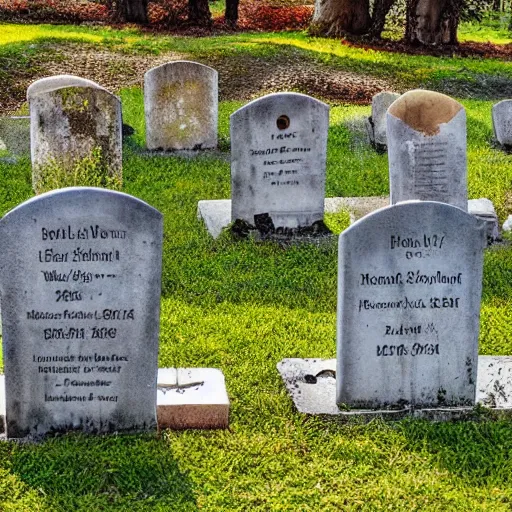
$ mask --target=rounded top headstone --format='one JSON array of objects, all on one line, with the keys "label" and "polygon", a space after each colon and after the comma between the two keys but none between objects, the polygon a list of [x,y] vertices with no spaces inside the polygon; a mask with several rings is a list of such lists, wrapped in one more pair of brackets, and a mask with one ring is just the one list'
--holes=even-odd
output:
[{"label": "rounded top headstone", "polygon": [[101,89],[105,89],[92,80],[83,78],[73,75],[64,74],[62,75],[55,75],[37,80],[30,85],[27,89],[27,99],[28,101],[36,95],[60,88],[69,87],[91,87]]},{"label": "rounded top headstone", "polygon": [[440,125],[450,122],[463,107],[460,103],[446,95],[428,90],[413,90],[405,93],[393,103],[388,109],[388,113],[401,120],[413,129],[424,134],[429,136],[438,134]]},{"label": "rounded top headstone", "polygon": [[147,71],[144,76],[146,79],[155,73],[159,73],[164,72],[175,70],[178,72],[183,73],[183,71],[188,71],[193,69],[204,74],[209,73],[216,75],[218,74],[215,69],[203,64],[197,62],[185,60],[177,60],[168,62],[155,67]]}]

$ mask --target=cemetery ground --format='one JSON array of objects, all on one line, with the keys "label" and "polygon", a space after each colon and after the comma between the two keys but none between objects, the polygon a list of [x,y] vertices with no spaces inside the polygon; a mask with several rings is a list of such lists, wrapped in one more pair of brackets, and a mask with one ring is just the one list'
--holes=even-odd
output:
[{"label": "cemetery ground", "polygon": [[[124,142],[124,191],[146,201],[164,214],[164,249],[159,367],[215,367],[223,369],[231,402],[230,429],[226,431],[162,432],[158,435],[83,436],[70,434],[35,445],[0,444],[0,510],[294,510],[510,510],[512,501],[512,424],[509,418],[491,422],[485,410],[478,410],[476,422],[432,423],[416,420],[341,425],[318,418],[306,418],[295,412],[275,365],[285,357],[335,357],[337,244],[281,246],[271,242],[235,241],[226,233],[213,241],[196,217],[197,200],[230,198],[229,115],[248,100],[268,92],[293,89],[332,103],[327,162],[326,197],[387,195],[388,191],[387,155],[378,154],[368,145],[361,119],[369,114],[368,102],[375,93],[387,88],[401,92],[422,85],[457,97],[468,110],[468,182],[470,198],[487,197],[494,202],[501,224],[512,211],[512,157],[492,146],[491,105],[500,99],[512,97],[512,65],[505,46],[501,58],[411,55],[364,49],[294,33],[219,35],[203,38],[143,35],[137,32],[98,28],[0,25],[1,114],[27,108],[22,104],[27,84],[37,77],[65,71],[94,79],[121,94],[124,119],[136,132]],[[193,158],[149,155],[144,149],[144,121],[141,85],[143,72],[170,57],[196,60],[218,69],[220,75],[219,150]],[[485,252],[479,354],[512,355],[512,246],[507,238]],[[1,215],[32,196],[30,161],[21,159],[17,164],[0,162],[0,211]],[[348,226],[348,213],[326,215],[326,222],[336,233]]]}]

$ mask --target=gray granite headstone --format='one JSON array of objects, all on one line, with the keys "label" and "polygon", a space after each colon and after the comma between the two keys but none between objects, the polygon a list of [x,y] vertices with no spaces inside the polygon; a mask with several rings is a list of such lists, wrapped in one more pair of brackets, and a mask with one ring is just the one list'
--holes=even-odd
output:
[{"label": "gray granite headstone", "polygon": [[30,101],[31,133],[31,152],[33,172],[33,187],[36,192],[40,191],[41,181],[57,169],[73,172],[78,164],[86,159],[94,163],[94,171],[115,178],[121,183],[122,177],[122,124],[121,103],[118,97],[103,89],[92,87],[66,87],[39,93],[33,96]]},{"label": "gray granite headstone", "polygon": [[371,115],[368,121],[369,128],[368,130],[371,142],[378,151],[387,151],[387,145],[386,118],[386,113],[391,104],[400,97],[400,94],[392,92],[384,91],[375,95],[372,99]]},{"label": "gray granite headstone", "polygon": [[496,104],[492,108],[492,118],[495,137],[499,144],[505,147],[512,147],[512,100],[503,100]]},{"label": "gray granite headstone", "polygon": [[27,100],[30,102],[35,95],[56,89],[66,87],[88,87],[103,88],[94,81],[73,75],[64,74],[62,75],[56,75],[43,78],[35,81],[27,89]]},{"label": "gray granite headstone", "polygon": [[358,221],[340,235],[339,252],[337,371],[337,403],[355,408],[434,407],[474,405],[475,397],[483,254],[486,238],[484,224],[460,209],[444,203],[412,201],[381,209]]},{"label": "gray granite headstone", "polygon": [[162,215],[144,202],[126,194],[94,188],[69,188],[47,193],[27,201],[10,212],[0,222],[2,249],[0,256],[0,289],[3,326],[3,348],[6,385],[6,418],[8,438],[36,438],[47,433],[77,430],[89,433],[148,430],[155,428],[162,237]]},{"label": "gray granite headstone", "polygon": [[268,95],[251,102],[231,115],[231,147],[232,221],[241,220],[257,228],[259,222],[273,227],[277,232],[307,227],[323,220],[324,209],[327,135],[328,131],[329,106],[307,95],[292,93],[277,93]]},{"label": "gray granite headstone", "polygon": [[448,96],[431,91],[415,90],[404,94],[390,106],[387,112],[387,132],[391,204],[414,199],[438,201],[454,205],[467,211],[466,113],[462,105]]},{"label": "gray granite headstone", "polygon": [[30,117],[26,116],[13,116],[11,117],[0,117],[0,139],[4,144],[5,148],[11,155],[18,156],[28,155],[30,152]]},{"label": "gray granite headstone", "polygon": [[175,61],[153,68],[144,75],[144,99],[146,126],[146,145],[149,150],[193,150],[217,147],[218,101],[218,72],[210,67],[195,62],[185,61]]}]

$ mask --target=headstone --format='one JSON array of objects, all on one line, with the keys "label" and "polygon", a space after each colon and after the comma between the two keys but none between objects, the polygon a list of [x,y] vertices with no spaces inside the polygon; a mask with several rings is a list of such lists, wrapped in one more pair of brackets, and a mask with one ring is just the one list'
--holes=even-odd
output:
[{"label": "headstone", "polygon": [[506,232],[511,232],[512,230],[512,215],[509,215],[503,225],[503,231]]},{"label": "headstone", "polygon": [[371,142],[376,149],[380,151],[387,151],[387,145],[386,118],[386,113],[391,104],[400,97],[400,94],[386,91],[384,91],[375,95],[372,99],[371,115],[368,121],[368,131]]},{"label": "headstone", "polygon": [[30,117],[26,116],[14,116],[10,117],[0,117],[0,139],[9,153],[14,156],[19,156],[28,155],[30,152]]},{"label": "headstone", "polygon": [[387,113],[387,132],[391,204],[409,200],[439,201],[457,206],[467,212],[466,113],[461,104],[445,95],[431,91],[415,90],[404,94],[392,104]]},{"label": "headstone", "polygon": [[232,221],[242,221],[262,232],[290,233],[323,222],[324,209],[327,135],[328,130],[329,106],[307,95],[292,93],[277,93],[268,95],[251,102],[231,115],[231,149]]},{"label": "headstone", "polygon": [[6,412],[7,434],[8,438],[36,438],[47,433],[75,430],[91,433],[150,430],[156,426],[157,368],[162,242],[162,215],[144,202],[125,194],[94,188],[69,188],[47,193],[27,201],[10,212],[0,222],[2,249],[0,256],[0,289],[3,326],[3,348],[6,385]]},{"label": "headstone", "polygon": [[499,224],[498,218],[492,201],[486,198],[481,198],[477,199],[470,199],[468,202],[468,213],[485,222],[488,243],[491,244],[500,239]]},{"label": "headstone", "polygon": [[64,74],[62,75],[55,75],[37,80],[30,85],[27,89],[27,100],[30,102],[32,98],[38,94],[65,87],[94,87],[104,89],[94,81],[73,75]]},{"label": "headstone", "polygon": [[499,102],[492,107],[492,118],[495,137],[498,143],[502,146],[506,148],[512,147],[512,100],[504,100]]},{"label": "headstone", "polygon": [[122,179],[122,126],[121,103],[119,98],[103,89],[91,87],[67,87],[39,93],[32,97],[30,103],[31,131],[31,151],[33,171],[33,187],[36,192],[40,192],[49,175],[56,172],[74,172],[81,162],[87,162],[87,166],[99,176],[106,176],[120,183]]},{"label": "headstone", "polygon": [[405,406],[420,408],[474,405],[478,349],[479,320],[485,226],[469,214],[449,204],[413,201],[378,210],[358,221],[340,235],[339,252],[337,371],[337,403],[354,408],[401,408]]},{"label": "headstone", "polygon": [[144,75],[144,100],[146,124],[146,145],[149,150],[193,150],[217,147],[218,99],[218,72],[210,67],[195,62],[185,61],[175,61],[153,68]]}]

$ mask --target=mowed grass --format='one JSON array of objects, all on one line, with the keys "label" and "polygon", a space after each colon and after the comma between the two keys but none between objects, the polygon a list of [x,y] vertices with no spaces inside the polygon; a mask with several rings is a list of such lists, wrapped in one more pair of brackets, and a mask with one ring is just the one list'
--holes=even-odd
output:
[{"label": "mowed grass", "polygon": [[[225,432],[163,432],[159,435],[99,436],[68,435],[35,445],[0,444],[0,510],[13,511],[149,511],[260,511],[415,510],[420,511],[473,510],[510,511],[512,500],[512,425],[508,420],[435,424],[419,421],[340,425],[322,419],[306,418],[294,411],[275,366],[284,357],[335,357],[337,245],[281,247],[273,243],[235,242],[226,234],[216,241],[209,238],[196,213],[198,199],[230,198],[230,172],[227,154],[189,159],[174,157],[153,157],[142,154],[144,131],[141,90],[134,88],[120,91],[125,121],[138,131],[124,147],[124,191],[148,202],[164,214],[164,254],[159,366],[218,367],[224,371],[231,403],[231,427]],[[327,196],[359,196],[388,194],[387,156],[374,153],[361,136],[361,118],[369,113],[369,107],[337,106],[331,110],[327,171]],[[462,100],[468,113],[468,157],[470,197],[488,197],[494,201],[502,222],[512,211],[512,157],[491,147],[490,101]],[[512,354],[512,250],[506,246],[486,250],[479,352],[487,354]],[[30,163],[26,160],[15,165],[0,163],[0,215],[32,196]],[[242,103],[225,101],[220,108],[220,147],[229,149],[229,116]],[[307,42],[305,35],[258,35],[253,37],[269,38]],[[345,214],[327,219],[337,232],[346,226]],[[312,40],[313,44],[335,47],[335,41]],[[264,44],[259,49],[277,52],[281,46]],[[404,71],[410,57],[400,56]],[[214,51],[223,51],[221,43],[214,42]],[[180,44],[200,45],[194,40]]]}]

